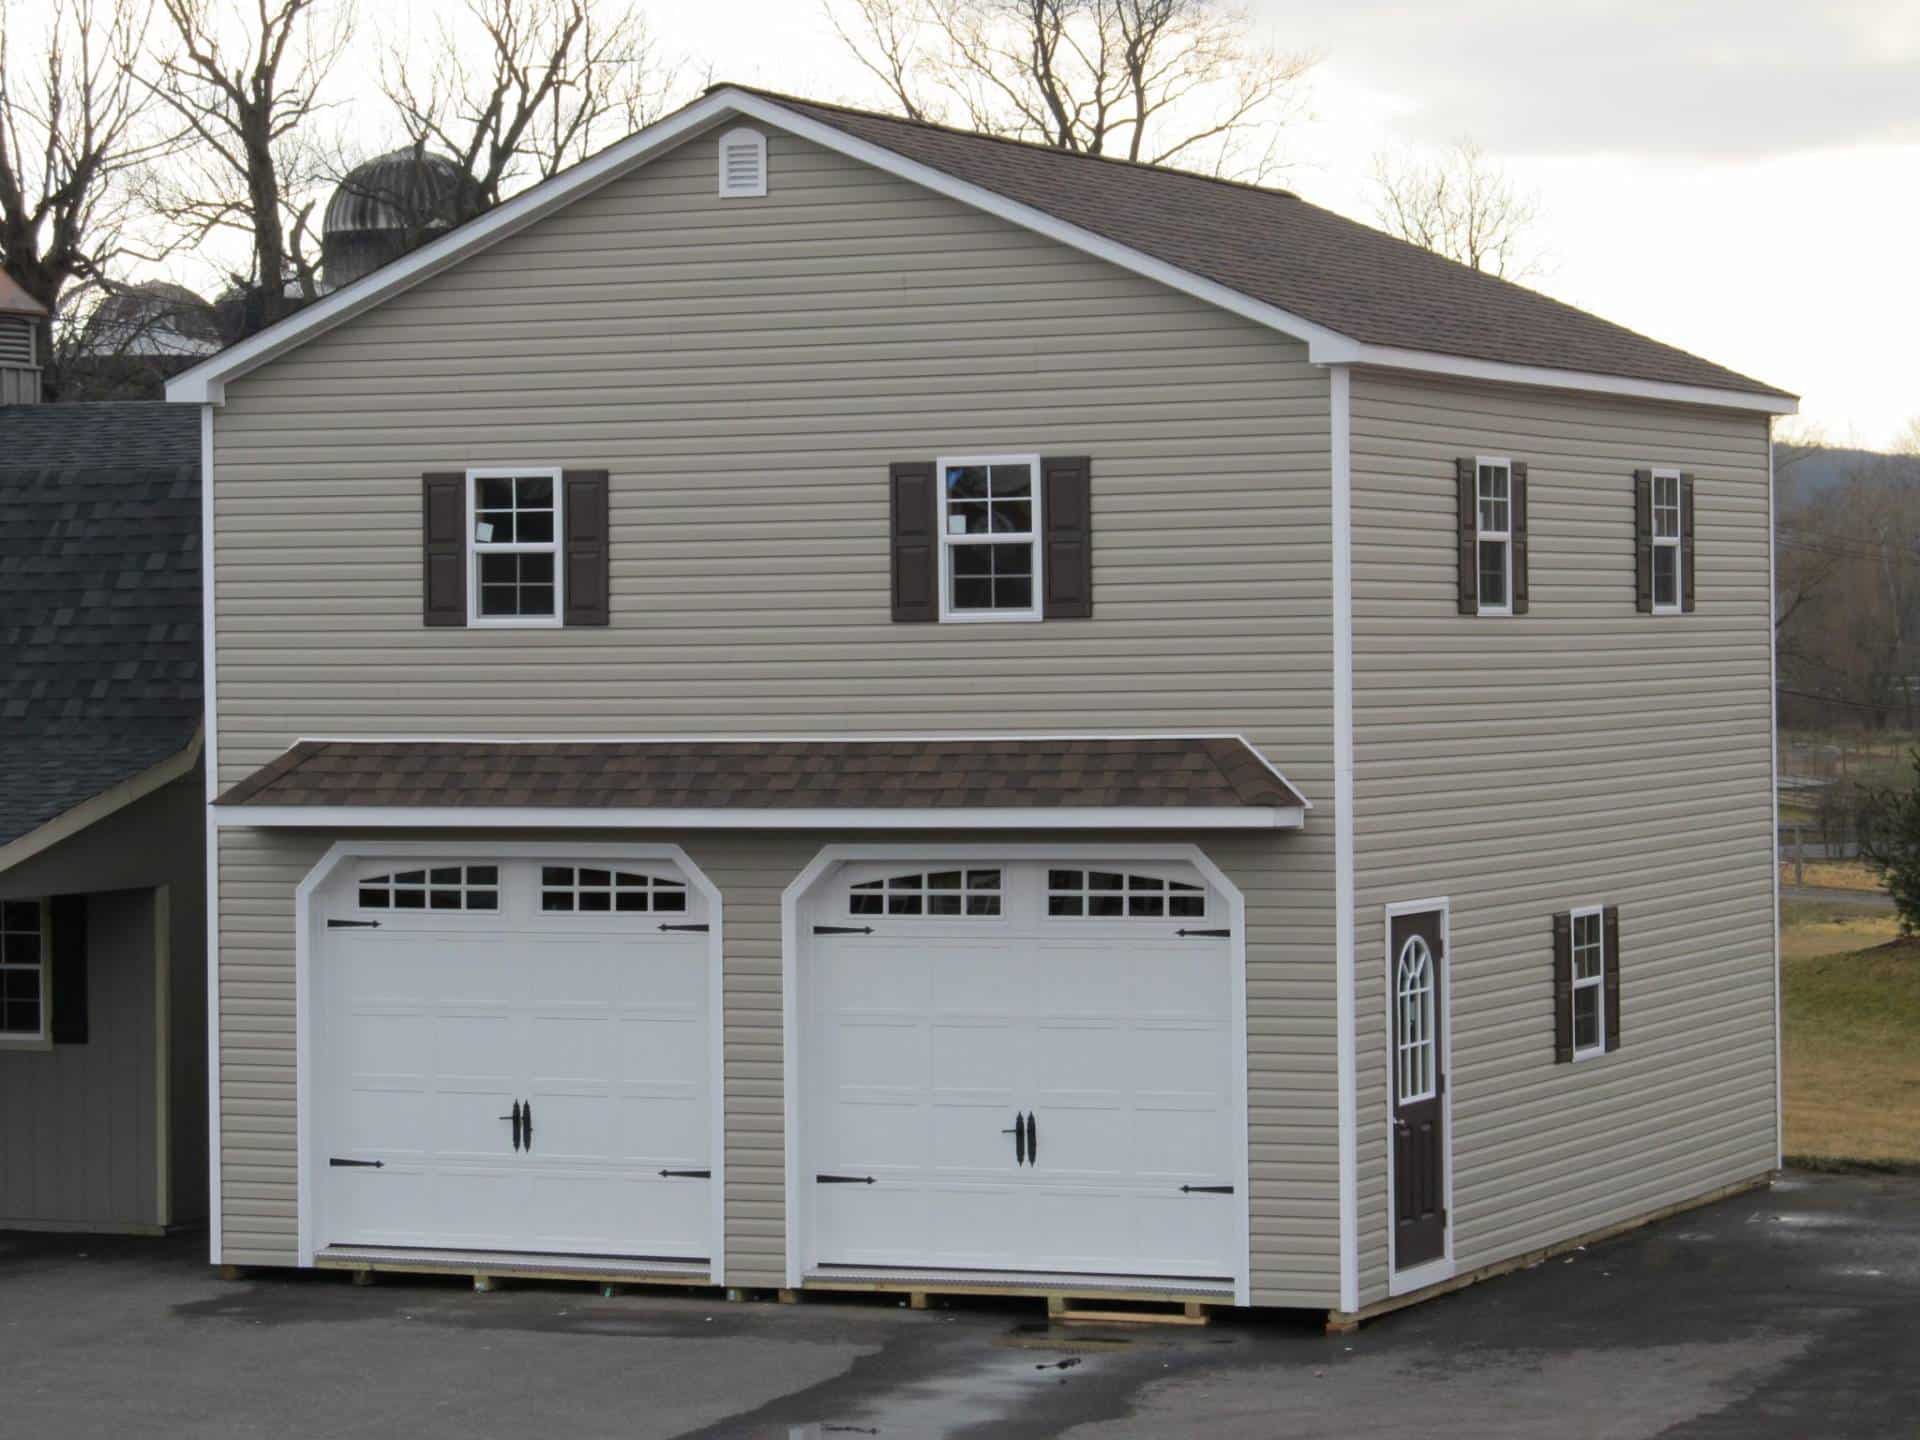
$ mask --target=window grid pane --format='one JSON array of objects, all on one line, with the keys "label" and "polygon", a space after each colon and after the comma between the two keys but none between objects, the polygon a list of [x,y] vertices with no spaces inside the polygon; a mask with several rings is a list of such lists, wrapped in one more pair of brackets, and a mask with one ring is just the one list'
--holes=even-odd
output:
[{"label": "window grid pane", "polygon": [[0,906],[0,1034],[39,1036],[42,1030],[42,907],[39,901],[10,901]]},{"label": "window grid pane", "polygon": [[1506,541],[1481,539],[1478,546],[1479,566],[1479,597],[1481,606],[1502,607],[1508,604],[1507,564],[1508,560],[1508,545]]},{"label": "window grid pane", "polygon": [[1434,973],[1431,951],[1417,935],[1403,945],[1396,968],[1396,1075],[1400,1103],[1410,1103],[1430,1098],[1436,1093],[1437,1062],[1434,1011]]},{"label": "window grid pane", "polygon": [[1059,918],[1205,918],[1206,892],[1204,885],[1130,873],[1069,869],[1048,870],[1047,915]]},{"label": "window grid pane", "polygon": [[1653,481],[1653,514],[1654,534],[1656,538],[1677,539],[1680,535],[1680,512],[1679,481],[1677,476],[1656,476]]},{"label": "window grid pane", "polygon": [[357,900],[360,909],[394,910],[497,911],[499,907],[498,868],[495,864],[417,869],[364,878],[358,883]]},{"label": "window grid pane", "polygon": [[1031,612],[1036,604],[1035,586],[1037,524],[1034,467],[1028,463],[968,463],[947,464],[943,477],[941,529],[948,559],[947,609],[956,613]]},{"label": "window grid pane", "polygon": [[686,882],[637,872],[619,871],[604,867],[558,866],[542,866],[541,881],[541,910],[546,913],[621,914],[647,913],[680,914],[688,909]]},{"label": "window grid pane", "polygon": [[1484,534],[1504,535],[1509,531],[1510,517],[1510,477],[1506,466],[1479,466],[1478,478],[1479,529]]},{"label": "window grid pane", "polygon": [[1002,872],[997,869],[958,868],[880,878],[849,886],[848,913],[858,916],[998,917],[1002,912]]},{"label": "window grid pane", "polygon": [[1674,607],[1680,603],[1679,573],[1680,569],[1680,557],[1678,545],[1672,542],[1656,542],[1653,551],[1653,596],[1655,605],[1661,607]]}]

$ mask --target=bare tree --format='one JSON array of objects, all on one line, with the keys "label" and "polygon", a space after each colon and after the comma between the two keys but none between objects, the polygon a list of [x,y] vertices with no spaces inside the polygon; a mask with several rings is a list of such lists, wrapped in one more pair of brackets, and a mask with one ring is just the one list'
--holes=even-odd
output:
[{"label": "bare tree", "polygon": [[1538,197],[1521,189],[1472,141],[1462,140],[1437,157],[1377,155],[1372,173],[1377,188],[1376,219],[1387,232],[1471,267],[1514,281],[1538,275],[1544,259],[1531,245],[1531,233],[1538,219]]},{"label": "bare tree", "polygon": [[329,105],[321,92],[352,35],[353,12],[347,0],[234,0],[160,0],[172,32],[153,89],[186,128],[188,161],[151,193],[154,207],[194,245],[223,230],[245,233],[251,240],[251,272],[241,279],[256,303],[242,307],[244,331],[271,323],[319,294],[319,236],[312,220],[323,183],[338,169],[316,129],[316,119]]},{"label": "bare tree", "polygon": [[150,0],[54,0],[38,13],[40,48],[36,60],[16,66],[15,8],[0,3],[0,258],[7,273],[55,317],[77,289],[99,285],[128,242],[128,226],[133,217],[131,178],[162,147],[146,116],[148,94],[136,78],[136,63],[151,8]]},{"label": "bare tree", "polygon": [[[441,24],[437,59],[425,72],[405,42],[390,42],[382,66],[382,85],[414,146],[446,151],[474,181],[461,219],[497,205],[524,178],[545,178],[657,118],[677,84],[681,65],[665,58],[643,15],[630,4],[617,8],[591,0],[466,0],[464,21]],[[467,58],[475,48],[484,57],[476,63]]]},{"label": "bare tree", "polygon": [[1304,82],[1318,57],[1259,42],[1244,9],[1215,0],[822,0],[827,16],[845,45],[905,115],[1086,153],[1173,166],[1229,178],[1261,180],[1280,168],[1279,131],[1304,105]]}]

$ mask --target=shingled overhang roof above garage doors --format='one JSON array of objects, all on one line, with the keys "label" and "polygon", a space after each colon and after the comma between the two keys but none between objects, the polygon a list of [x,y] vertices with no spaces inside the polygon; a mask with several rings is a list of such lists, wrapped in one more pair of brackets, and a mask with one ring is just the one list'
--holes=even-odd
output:
[{"label": "shingled overhang roof above garage doors", "polygon": [[731,85],[718,85],[703,98],[177,377],[167,385],[170,401],[221,403],[226,383],[530,224],[694,136],[740,118],[799,136],[1152,278],[1304,341],[1314,363],[1362,365],[1786,414],[1798,408],[1790,394],[1526,289],[1435,255],[1277,190],[1222,181],[1160,167],[1078,154]]},{"label": "shingled overhang roof above garage doors", "polygon": [[449,741],[304,741],[231,788],[215,802],[221,823],[234,825],[485,824],[892,828],[1300,827],[1309,804],[1256,750],[1238,736],[1122,738],[952,738],[871,740]]}]

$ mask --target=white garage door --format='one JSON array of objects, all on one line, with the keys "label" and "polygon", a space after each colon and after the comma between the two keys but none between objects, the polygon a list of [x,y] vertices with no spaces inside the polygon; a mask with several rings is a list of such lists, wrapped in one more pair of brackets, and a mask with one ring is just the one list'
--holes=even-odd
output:
[{"label": "white garage door", "polygon": [[710,959],[706,899],[667,861],[433,861],[352,860],[317,908],[313,1084],[317,1245],[381,1246],[705,1260],[713,1253]]},{"label": "white garage door", "polygon": [[1232,963],[1225,902],[1178,864],[978,863],[859,865],[830,876],[809,905],[804,1064],[809,1080],[803,1166],[813,1266],[927,1267],[1223,1279],[1238,1273]]}]

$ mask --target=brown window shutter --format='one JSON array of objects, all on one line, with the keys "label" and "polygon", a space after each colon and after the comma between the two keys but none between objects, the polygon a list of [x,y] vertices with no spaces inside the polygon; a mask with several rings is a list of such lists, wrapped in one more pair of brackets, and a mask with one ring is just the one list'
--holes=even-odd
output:
[{"label": "brown window shutter", "polygon": [[565,541],[564,545],[565,585],[563,623],[568,626],[607,626],[610,622],[610,565],[609,472],[602,470],[568,470],[563,473]]},{"label": "brown window shutter", "polygon": [[938,619],[937,585],[935,465],[929,461],[893,462],[890,477],[892,618],[896,622],[930,622]]},{"label": "brown window shutter", "polygon": [[467,622],[467,571],[465,538],[467,481],[464,472],[424,474],[423,479],[423,617],[426,626],[465,626]]},{"label": "brown window shutter", "polygon": [[49,903],[51,1039],[55,1045],[80,1045],[89,1039],[87,904],[85,895],[65,895],[53,897]]},{"label": "brown window shutter", "polygon": [[1556,1063],[1571,1063],[1573,1057],[1571,921],[1571,912],[1558,912],[1552,918],[1553,947],[1553,1032]]},{"label": "brown window shutter", "polygon": [[1636,608],[1642,613],[1653,613],[1652,545],[1652,471],[1643,469],[1634,471],[1635,575]]},{"label": "brown window shutter", "polygon": [[1045,591],[1043,613],[1047,620],[1092,617],[1090,461],[1088,457],[1042,458],[1041,467],[1045,539]]},{"label": "brown window shutter", "polygon": [[1606,1033],[1604,1050],[1611,1052],[1621,1048],[1621,1010],[1619,916],[1618,907],[1609,905],[1603,908],[1603,941],[1605,949],[1603,975],[1603,994]]},{"label": "brown window shutter", "polygon": [[1458,610],[1461,615],[1474,615],[1478,613],[1477,532],[1477,472],[1474,457],[1459,457],[1456,461],[1458,508]]},{"label": "brown window shutter", "polygon": [[1694,475],[1684,472],[1680,475],[1681,531],[1682,610],[1689,613],[1695,611],[1695,534]]},{"label": "brown window shutter", "polygon": [[1511,579],[1511,610],[1516,615],[1528,613],[1529,607],[1528,552],[1528,467],[1525,461],[1512,461],[1510,471],[1510,525],[1513,573]]}]

